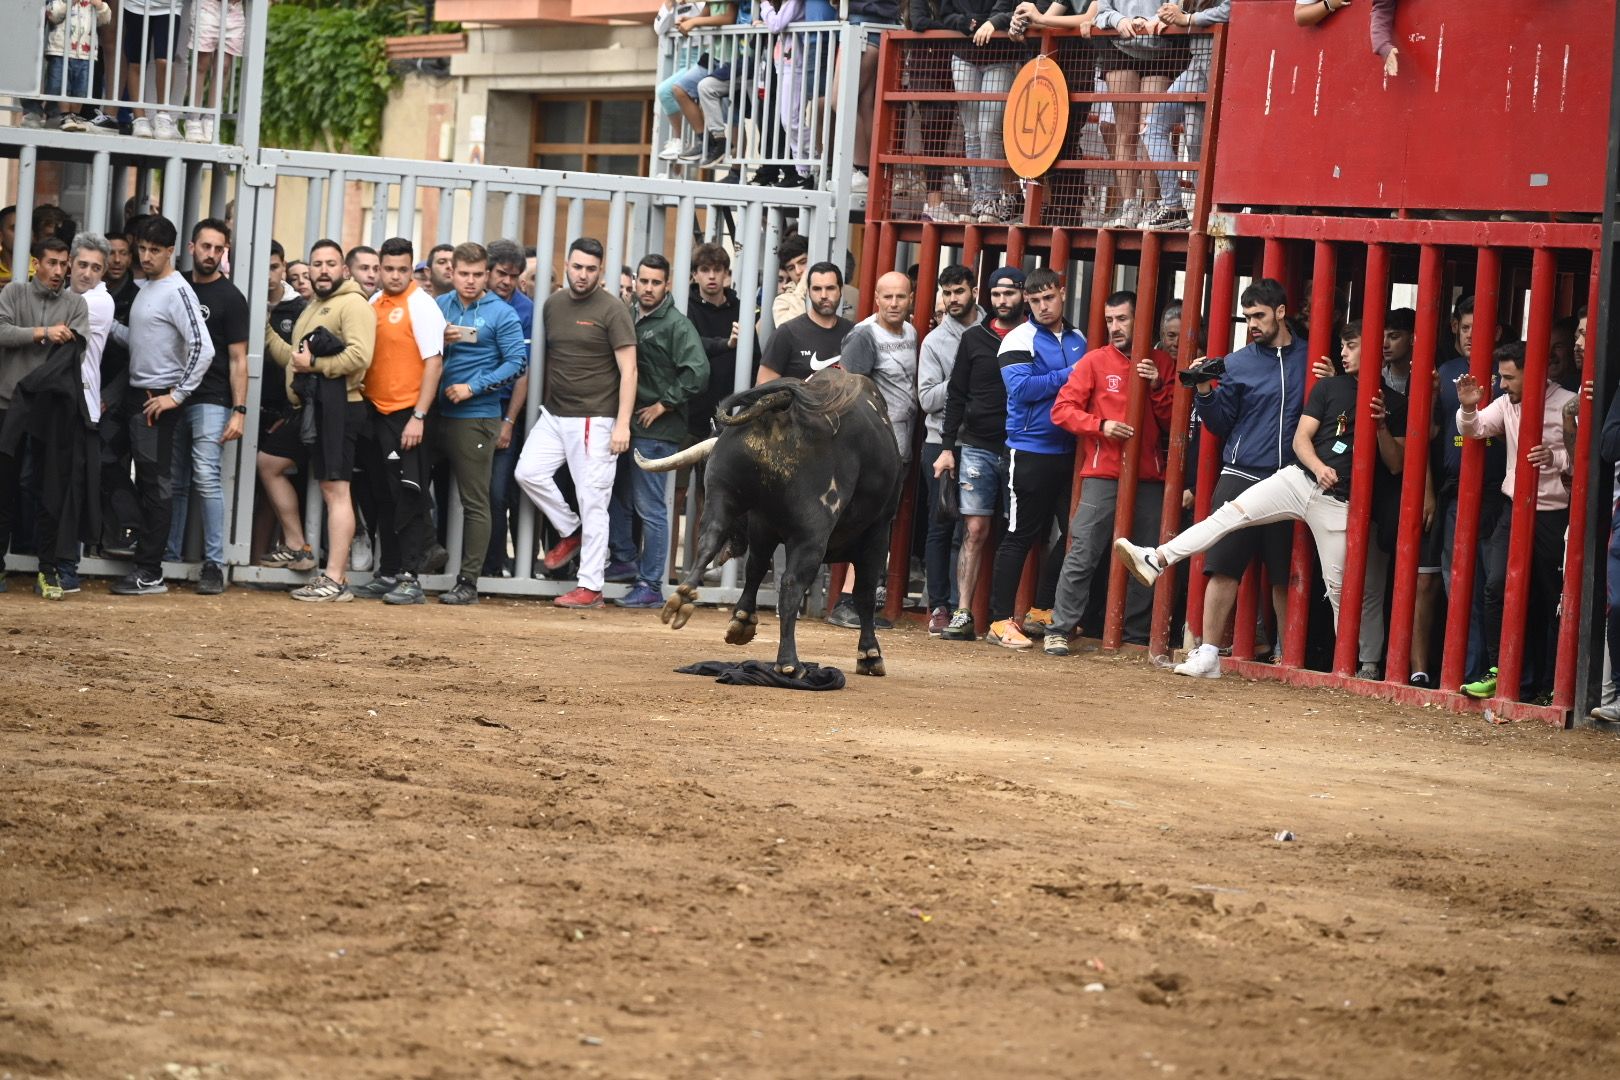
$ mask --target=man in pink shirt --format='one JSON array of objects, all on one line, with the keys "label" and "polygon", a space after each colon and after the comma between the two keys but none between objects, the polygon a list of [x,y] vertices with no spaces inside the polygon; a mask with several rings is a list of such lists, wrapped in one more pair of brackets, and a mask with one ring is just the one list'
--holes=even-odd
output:
[{"label": "man in pink shirt", "polygon": [[[1562,564],[1569,513],[1569,495],[1563,476],[1572,469],[1563,436],[1562,409],[1576,395],[1549,381],[1545,393],[1541,442],[1525,449],[1525,457],[1538,469],[1531,567],[1531,609],[1528,627],[1547,627],[1554,624],[1557,599],[1562,594]],[[1456,418],[1459,434],[1476,439],[1500,437],[1506,440],[1508,466],[1501,488],[1511,507],[1515,497],[1515,472],[1518,459],[1525,357],[1524,343],[1511,343],[1497,348],[1495,356],[1502,393],[1483,408],[1478,408],[1485,390],[1469,373],[1456,380],[1459,405]],[[1484,679],[1463,685],[1462,692],[1476,698],[1494,697],[1497,690],[1497,658],[1503,627],[1503,603],[1512,512],[1504,512],[1488,540],[1485,554],[1484,643],[1490,668]],[[1542,680],[1550,684],[1551,664],[1543,664]]]}]

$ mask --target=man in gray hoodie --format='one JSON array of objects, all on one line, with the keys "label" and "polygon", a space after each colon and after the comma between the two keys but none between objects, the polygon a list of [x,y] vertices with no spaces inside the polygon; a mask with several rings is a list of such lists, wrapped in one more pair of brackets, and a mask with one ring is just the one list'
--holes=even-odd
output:
[{"label": "man in gray hoodie", "polygon": [[143,595],[167,592],[162,573],[162,558],[170,530],[172,505],[172,448],[181,405],[202,382],[215,353],[197,295],[172,265],[178,229],[162,215],[143,219],[136,234],[137,253],[145,281],[131,308],[127,336],[130,357],[128,393],[123,398],[118,422],[127,428],[134,461],[141,516],[134,552],[135,569],[110,586],[110,592],[120,595]]},{"label": "man in gray hoodie", "polygon": [[933,465],[943,449],[942,428],[949,383],[964,331],[983,321],[987,314],[975,302],[975,281],[971,268],[955,263],[941,270],[936,281],[946,314],[924,339],[921,349],[917,387],[919,406],[924,416],[925,440],[921,462],[927,497],[928,528],[925,549],[926,584],[930,635],[938,637],[948,623],[957,603],[953,551],[958,524],[957,520],[939,521],[936,516],[941,480],[934,475]]},{"label": "man in gray hoodie", "polygon": [[[37,246],[38,270],[31,281],[13,281],[0,290],[0,429],[4,422],[17,382],[42,365],[53,347],[71,341],[75,335],[89,339],[88,309],[83,297],[66,286],[69,266],[69,246],[55,237],[43,239]],[[0,592],[5,590],[4,561],[17,517],[22,459],[0,454]]]}]

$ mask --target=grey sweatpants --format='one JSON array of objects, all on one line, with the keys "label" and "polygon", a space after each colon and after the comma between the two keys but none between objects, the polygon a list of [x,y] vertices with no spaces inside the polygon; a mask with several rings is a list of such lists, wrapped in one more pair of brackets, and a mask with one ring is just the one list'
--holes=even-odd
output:
[{"label": "grey sweatpants", "polygon": [[[1287,520],[1304,521],[1314,537],[1328,597],[1333,608],[1335,628],[1339,621],[1340,598],[1347,547],[1348,503],[1326,493],[1301,467],[1288,466],[1260,481],[1157,549],[1167,566],[1207,550],[1228,533],[1243,528]],[[1363,663],[1381,662],[1385,627],[1383,608],[1388,558],[1368,531],[1367,557],[1357,658]]]},{"label": "grey sweatpants", "polygon": [[[1082,482],[1080,502],[1071,520],[1069,549],[1065,557],[1057,587],[1052,629],[1060,633],[1072,633],[1079,625],[1090,602],[1093,578],[1100,562],[1104,571],[1100,584],[1106,588],[1108,561],[1104,561],[1112,545],[1119,482],[1112,479],[1085,477]],[[1133,543],[1150,546],[1158,541],[1164,484],[1156,482],[1139,482],[1130,538]],[[1153,591],[1128,578],[1125,617],[1125,636],[1132,641],[1147,642],[1150,633],[1153,599]]]}]

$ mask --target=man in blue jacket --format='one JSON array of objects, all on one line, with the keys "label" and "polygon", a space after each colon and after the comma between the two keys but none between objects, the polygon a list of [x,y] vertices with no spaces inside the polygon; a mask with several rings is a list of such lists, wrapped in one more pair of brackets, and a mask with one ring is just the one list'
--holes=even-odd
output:
[{"label": "man in blue jacket", "polygon": [[[1059,274],[1043,267],[1025,278],[1025,293],[1030,319],[1014,328],[1003,338],[998,357],[1007,395],[1006,433],[1010,457],[1008,531],[997,550],[991,585],[989,641],[1010,649],[1028,649],[1032,643],[1012,618],[1016,594],[1028,552],[1037,541],[1044,542],[1055,519],[1060,530],[1067,529],[1074,468],[1075,437],[1052,421],[1051,408],[1076,363],[1087,352],[1086,338],[1065,320],[1066,292]],[[1061,558],[1044,568],[1031,617],[1033,621],[1049,621]]]},{"label": "man in blue jacket", "polygon": [[501,392],[527,371],[528,353],[520,318],[509,304],[487,289],[489,259],[485,247],[475,243],[462,243],[452,253],[452,291],[436,298],[447,323],[440,398],[434,409],[437,447],[449,460],[457,482],[464,518],[461,564],[455,586],[439,598],[443,604],[470,604],[478,602],[476,583],[488,550],[491,524],[489,495],[493,461],[503,422]]},{"label": "man in blue jacket", "polygon": [[[1213,380],[1199,383],[1193,404],[1201,423],[1224,441],[1221,471],[1213,494],[1212,509],[1239,498],[1245,490],[1296,460],[1291,446],[1302,408],[1308,360],[1308,343],[1293,336],[1287,323],[1286,294],[1280,282],[1266,278],[1254,282],[1239,296],[1250,344],[1225,358],[1226,368],[1217,388]],[[1263,558],[1271,581],[1272,600],[1279,628],[1285,625],[1293,532],[1292,523],[1282,522],[1232,532],[1206,553],[1204,571],[1207,576],[1201,642],[1174,672],[1194,677],[1219,678],[1221,672],[1218,642],[1234,610],[1240,578],[1257,555]]]}]

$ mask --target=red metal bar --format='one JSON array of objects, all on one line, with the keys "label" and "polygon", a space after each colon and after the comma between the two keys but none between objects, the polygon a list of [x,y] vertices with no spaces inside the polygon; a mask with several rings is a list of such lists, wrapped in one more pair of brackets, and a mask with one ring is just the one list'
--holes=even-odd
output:
[{"label": "red metal bar", "polygon": [[990,310],[988,289],[983,283],[988,280],[989,272],[981,272],[978,264],[980,259],[982,247],[982,232],[979,226],[969,224],[964,229],[961,257],[963,264],[973,271],[978,302],[986,311]]},{"label": "red metal bar", "polygon": [[1256,562],[1250,564],[1241,578],[1233,618],[1231,645],[1232,656],[1239,659],[1249,659],[1255,655],[1258,621],[1260,617],[1264,571],[1260,563]]},{"label": "red metal bar", "polygon": [[1272,681],[1298,687],[1335,690],[1370,698],[1376,698],[1415,708],[1429,707],[1442,708],[1459,714],[1478,713],[1488,706],[1494,711],[1496,723],[1530,719],[1562,728],[1565,712],[1555,707],[1505,701],[1477,701],[1459,694],[1366,680],[1348,679],[1329,673],[1230,658],[1222,666],[1227,670],[1247,678]]},{"label": "red metal bar", "polygon": [[[1223,236],[1215,241],[1212,275],[1207,356],[1222,356],[1230,351],[1233,327],[1232,317],[1237,269],[1235,245]],[[1205,427],[1200,433],[1200,453],[1197,469],[1194,520],[1201,520],[1211,513],[1213,491],[1219,470],[1221,440]],[[1206,579],[1203,573],[1204,556],[1199,554],[1189,561],[1186,623],[1200,640],[1204,639],[1203,613]]]},{"label": "red metal bar", "polygon": [[1527,626],[1539,470],[1526,458],[1529,449],[1542,443],[1549,353],[1555,294],[1556,257],[1553,251],[1539,248],[1532,256],[1530,302],[1517,460],[1507,463],[1514,472],[1514,493],[1508,566],[1503,601],[1502,629],[1498,651],[1497,698],[1518,700],[1527,632],[1541,632]]},{"label": "red metal bar", "polygon": [[[873,120],[869,164],[869,191],[867,211],[864,220],[868,222],[883,221],[888,218],[893,184],[889,174],[893,171],[884,155],[893,145],[895,114],[905,115],[906,110],[878,107]],[[883,34],[875,77],[876,101],[891,100],[901,92],[902,51],[909,47]],[[854,123],[854,117],[846,117],[844,121]]]},{"label": "red metal bar", "polygon": [[1048,250],[1047,265],[1061,276],[1064,280],[1068,281],[1068,269],[1071,259],[1071,237],[1068,229],[1054,228],[1049,231],[1051,235]]},{"label": "red metal bar", "polygon": [[[875,283],[881,272],[879,268],[882,230],[886,225],[870,222],[863,226],[862,254],[858,275],[860,280],[858,309],[858,318],[863,319],[872,312]],[[891,267],[893,258],[892,252],[889,258]]]},{"label": "red metal bar", "polygon": [[1400,510],[1392,603],[1388,627],[1385,681],[1404,684],[1411,673],[1411,653],[1417,596],[1417,580],[1423,548],[1423,513],[1428,475],[1428,454],[1434,402],[1434,372],[1441,310],[1445,305],[1441,250],[1430,243],[1420,248],[1416,320],[1411,359]]},{"label": "red metal bar", "polygon": [[1601,226],[1595,224],[1548,222],[1490,222],[1423,219],[1368,219],[1363,217],[1249,214],[1230,214],[1221,219],[1229,235],[1236,237],[1289,237],[1299,239],[1322,239],[1356,243],[1375,241],[1402,244],[1431,243],[1465,248],[1596,249],[1601,245]]},{"label": "red metal bar", "polygon": [[[1447,607],[1448,613],[1442,662],[1440,686],[1447,689],[1459,687],[1464,677],[1479,546],[1479,511],[1484,468],[1484,445],[1478,440],[1464,438],[1459,476],[1452,570]],[[1500,255],[1495,249],[1479,249],[1474,288],[1474,331],[1470,352],[1470,372],[1489,395],[1492,382],[1494,340],[1490,329],[1498,325],[1498,308],[1501,278]]]},{"label": "red metal bar", "polygon": [[[1133,375],[1127,385],[1127,422],[1137,433],[1124,445],[1119,474],[1113,535],[1115,539],[1131,536],[1138,493],[1142,432],[1150,391],[1148,382]],[[1146,238],[1138,272],[1134,321],[1130,356],[1135,363],[1148,357],[1155,345],[1159,258],[1158,233],[1150,233]],[[1110,557],[1105,564],[1109,567],[1103,647],[1111,651],[1122,645],[1127,573],[1124,562]]]},{"label": "red metal bar", "polygon": [[[1588,525],[1587,495],[1592,478],[1593,400],[1585,391],[1590,382],[1596,361],[1590,347],[1593,339],[1589,328],[1586,365],[1582,372],[1577,435],[1570,499],[1570,513],[1564,572],[1564,584],[1560,615],[1553,705],[1561,709],[1571,709],[1575,703],[1575,686],[1579,639],[1587,613],[1581,611],[1582,588],[1585,572],[1585,537]],[[1594,254],[1590,270],[1587,309],[1589,327],[1595,327],[1600,299],[1600,256]]]},{"label": "red metal bar", "polygon": [[[1176,534],[1183,515],[1182,496],[1185,482],[1192,400],[1192,390],[1180,386],[1177,391],[1172,414],[1159,539],[1162,544]],[[1202,323],[1202,302],[1207,277],[1208,235],[1200,231],[1191,236],[1183,293],[1182,331],[1176,367],[1183,371],[1197,355],[1196,343]],[[1167,658],[1170,654],[1170,624],[1176,588],[1175,577],[1176,567],[1171,567],[1156,584],[1149,650],[1153,659]]]},{"label": "red metal bar", "polygon": [[1382,243],[1368,244],[1362,325],[1363,367],[1358,383],[1348,537],[1335,646],[1334,673],[1347,678],[1353,675],[1358,661],[1358,643],[1367,559],[1367,543],[1375,542],[1370,529],[1374,459],[1377,451],[1376,438],[1366,437],[1375,430],[1370,415],[1372,401],[1380,386],[1379,367],[1389,296],[1389,248]]},{"label": "red metal bar", "polygon": [[1024,261],[1026,237],[1025,230],[1021,228],[1009,228],[1007,234],[1006,251],[1006,265],[1021,269]]},{"label": "red metal bar", "polygon": [[[1307,398],[1315,381],[1313,370],[1315,361],[1326,356],[1331,348],[1335,329],[1333,321],[1337,283],[1337,250],[1332,242],[1319,240],[1314,243],[1311,295],[1309,351],[1304,393]],[[1299,668],[1305,662],[1315,547],[1304,524],[1297,523],[1290,567],[1288,615],[1283,644],[1283,664]]]},{"label": "red metal bar", "polygon": [[1192,229],[1201,233],[1208,231],[1208,219],[1213,200],[1213,181],[1214,150],[1219,138],[1222,90],[1225,68],[1226,42],[1225,25],[1215,26],[1208,81],[1208,100],[1205,106],[1203,138],[1200,150],[1198,179],[1194,195],[1194,206],[1190,217]]}]

